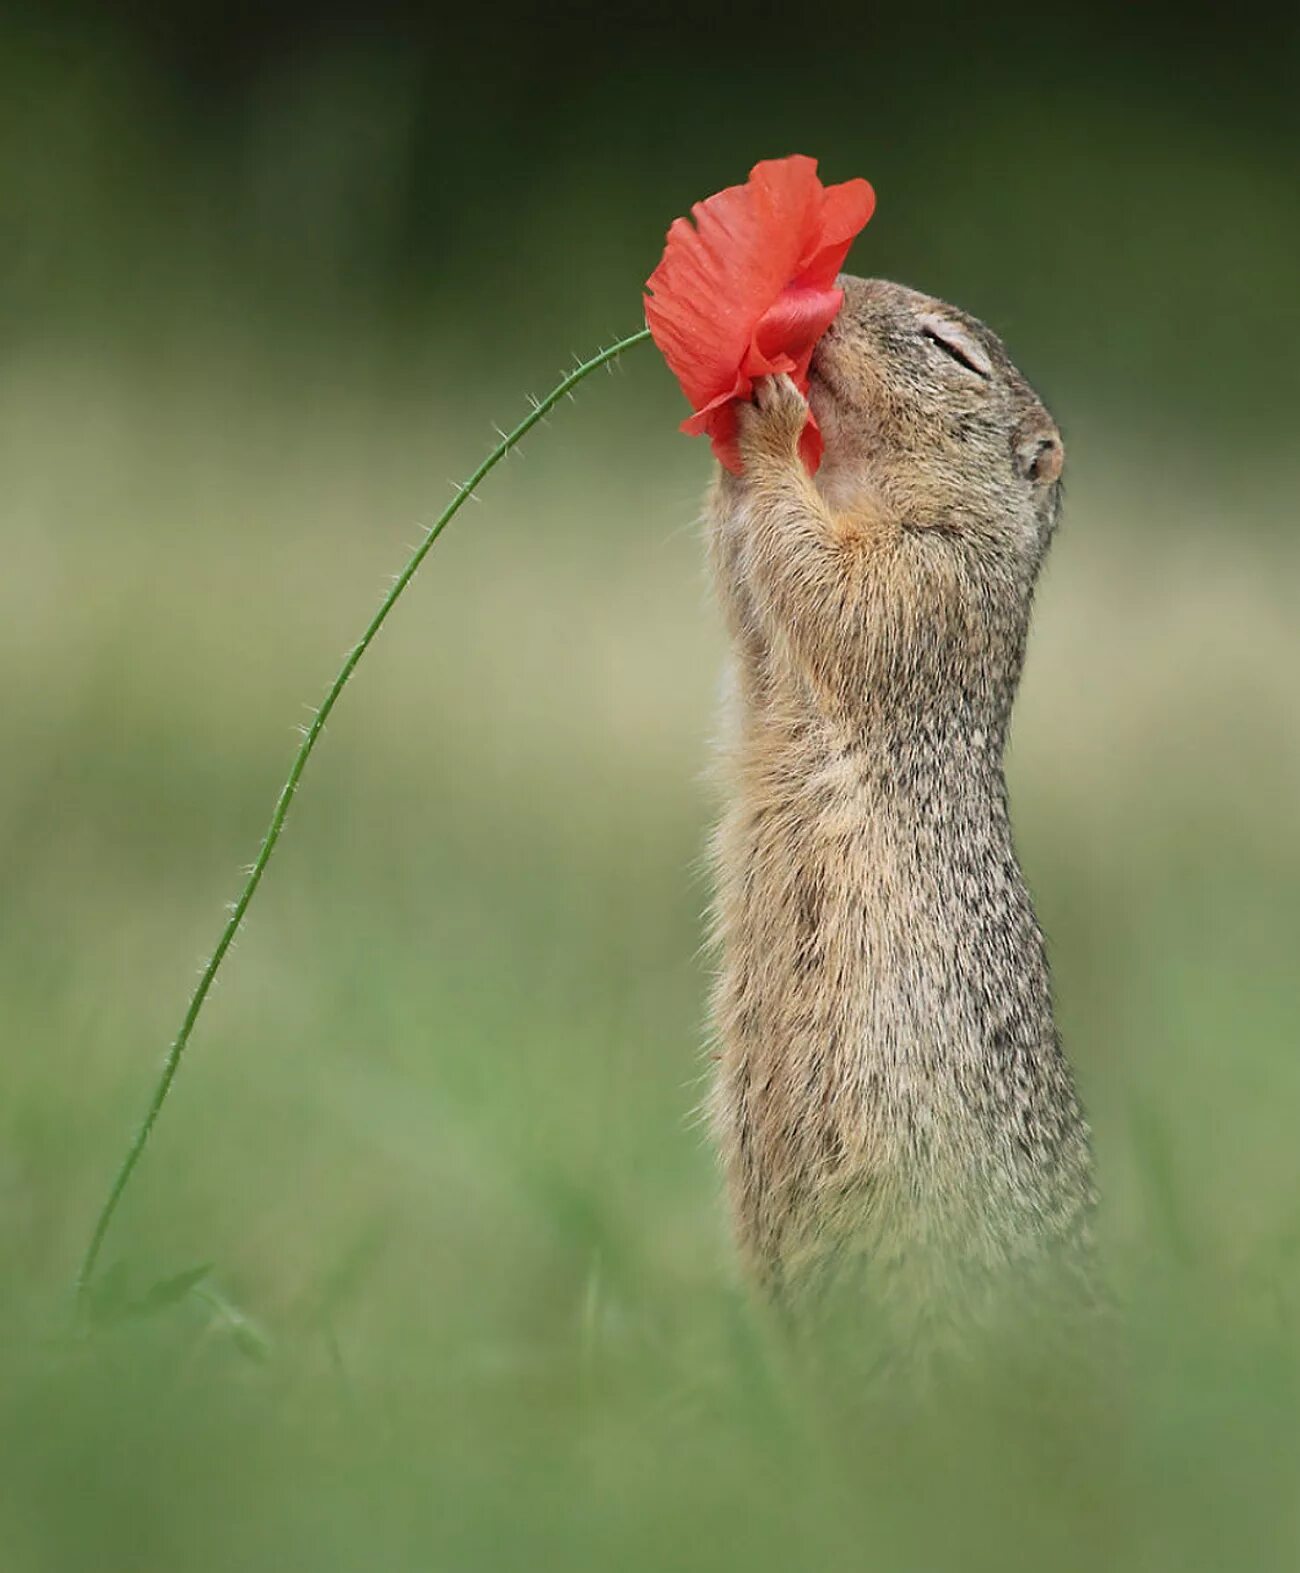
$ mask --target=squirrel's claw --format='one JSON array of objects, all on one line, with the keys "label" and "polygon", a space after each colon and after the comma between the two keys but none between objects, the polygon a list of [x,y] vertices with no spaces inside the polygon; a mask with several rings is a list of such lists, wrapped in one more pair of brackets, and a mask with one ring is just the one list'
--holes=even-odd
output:
[{"label": "squirrel's claw", "polygon": [[741,456],[747,468],[754,461],[775,460],[783,464],[799,462],[799,442],[809,417],[809,405],[788,373],[760,377],[754,381],[752,403],[740,405],[738,438]]}]

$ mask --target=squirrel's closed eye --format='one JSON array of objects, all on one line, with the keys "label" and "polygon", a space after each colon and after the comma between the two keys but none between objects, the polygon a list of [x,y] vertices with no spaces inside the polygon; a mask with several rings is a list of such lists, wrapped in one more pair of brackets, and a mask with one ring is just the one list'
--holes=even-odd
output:
[{"label": "squirrel's closed eye", "polygon": [[992,374],[992,364],[983,350],[973,338],[946,319],[933,315],[925,315],[920,318],[921,334],[951,358],[970,371],[987,380]]}]

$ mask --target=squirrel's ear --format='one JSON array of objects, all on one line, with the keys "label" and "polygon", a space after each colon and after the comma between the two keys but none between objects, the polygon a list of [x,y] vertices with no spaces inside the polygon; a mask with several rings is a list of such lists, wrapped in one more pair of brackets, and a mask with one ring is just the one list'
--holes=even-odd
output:
[{"label": "squirrel's ear", "polygon": [[1017,470],[1026,480],[1043,485],[1051,484],[1059,478],[1064,464],[1064,449],[1058,432],[1052,427],[1036,425],[1018,435],[1013,446],[1013,455]]}]

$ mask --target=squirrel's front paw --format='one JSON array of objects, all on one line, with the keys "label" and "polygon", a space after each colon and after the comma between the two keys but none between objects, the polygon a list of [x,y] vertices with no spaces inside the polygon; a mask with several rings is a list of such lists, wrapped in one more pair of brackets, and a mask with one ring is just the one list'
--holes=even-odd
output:
[{"label": "squirrel's front paw", "polygon": [[759,377],[754,383],[752,403],[742,404],[738,411],[738,441],[741,457],[747,471],[755,464],[775,463],[784,466],[800,463],[799,450],[800,440],[810,413],[807,401],[788,374]]}]

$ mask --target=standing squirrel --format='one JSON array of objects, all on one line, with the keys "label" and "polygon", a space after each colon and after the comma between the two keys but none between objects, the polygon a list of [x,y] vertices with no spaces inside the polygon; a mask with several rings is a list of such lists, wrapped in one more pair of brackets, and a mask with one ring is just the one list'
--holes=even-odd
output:
[{"label": "standing squirrel", "polygon": [[[808,402],[788,377],[761,378],[739,417],[743,474],[719,473],[706,508],[711,560],[734,654],[732,734],[725,756],[728,804],[714,844],[720,970],[712,1007],[718,1060],[710,1107],[740,1253],[748,1274],[779,1302],[832,1280],[923,1321],[943,1302],[963,1316],[987,1286],[1061,1260],[1086,1274],[1093,1195],[1089,1133],[1055,1029],[1044,943],[1013,846],[1002,759],[1021,670],[1034,588],[1058,515],[1063,448],[1055,423],[990,330],[963,312],[899,285],[842,276],[845,303],[814,355]],[[797,454],[810,403],[825,438],[824,462],[811,478]]]}]

